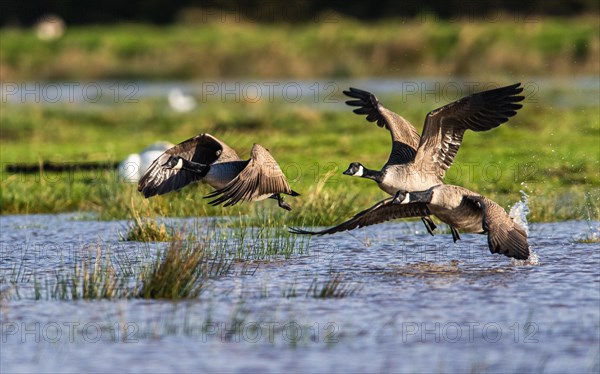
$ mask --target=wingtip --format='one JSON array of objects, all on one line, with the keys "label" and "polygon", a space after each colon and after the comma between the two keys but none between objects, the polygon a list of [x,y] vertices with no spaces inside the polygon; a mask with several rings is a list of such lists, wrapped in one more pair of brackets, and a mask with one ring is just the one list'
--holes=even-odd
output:
[{"label": "wingtip", "polygon": [[311,233],[305,230],[293,227],[289,227],[288,230],[289,233],[296,234],[309,234]]},{"label": "wingtip", "polygon": [[488,241],[491,253],[500,253],[508,257],[517,259],[518,260],[525,260],[529,258],[530,252],[526,234],[522,230],[512,229],[507,232],[505,239],[500,241],[491,239],[488,232]]}]

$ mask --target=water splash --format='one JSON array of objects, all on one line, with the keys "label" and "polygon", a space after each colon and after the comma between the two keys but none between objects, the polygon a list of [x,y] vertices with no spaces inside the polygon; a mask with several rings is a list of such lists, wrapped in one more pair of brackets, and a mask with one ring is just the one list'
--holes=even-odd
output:
[{"label": "water splash", "polygon": [[509,213],[509,217],[522,228],[523,228],[529,237],[529,229],[528,225],[527,216],[530,212],[528,204],[529,202],[527,193],[520,189],[521,196],[521,200],[512,206]]},{"label": "water splash", "polygon": [[[600,225],[593,221],[593,216],[592,212],[593,206],[593,202],[592,197],[590,192],[586,192],[585,197],[584,210],[585,218],[584,218],[588,228],[587,232],[575,238],[576,241],[582,243],[593,243],[600,242]],[[596,225],[596,227],[593,226]]]},{"label": "water splash", "polygon": [[[509,217],[525,231],[529,238],[529,228],[527,219],[527,215],[530,213],[528,196],[526,192],[520,189],[521,196],[521,200],[512,206],[509,213]],[[530,255],[528,259],[524,260],[520,260],[512,259],[512,264],[517,266],[522,265],[535,265],[539,264],[539,258],[538,256],[530,245]]]}]

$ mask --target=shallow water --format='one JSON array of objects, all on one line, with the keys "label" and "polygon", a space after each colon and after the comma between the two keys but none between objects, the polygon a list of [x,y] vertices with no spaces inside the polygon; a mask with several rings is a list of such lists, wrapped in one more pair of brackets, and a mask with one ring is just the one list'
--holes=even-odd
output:
[{"label": "shallow water", "polygon": [[[441,105],[479,91],[498,87],[500,83],[492,81],[475,81],[460,77],[386,77],[376,78],[314,80],[252,80],[246,79],[228,80],[168,81],[157,82],[147,81],[92,81],[70,82],[29,82],[0,84],[0,96],[3,101],[14,105],[32,103],[48,105],[69,103],[92,109],[109,109],[113,106],[124,103],[135,103],[146,98],[163,98],[166,105],[169,93],[176,88],[185,94],[194,96],[199,105],[212,101],[244,103],[273,102],[301,103],[329,110],[348,110],[344,105],[339,104],[347,99],[341,93],[349,87],[357,87],[374,92],[381,98],[390,95],[400,95],[403,102],[433,102]],[[521,81],[526,98],[524,102],[536,105],[568,107],[593,107],[598,105],[598,88],[600,81],[599,76],[584,76],[575,78],[547,77],[529,77]]]},{"label": "shallow water", "polygon": [[[453,245],[450,234],[426,235],[420,222],[394,222],[311,240],[308,254],[236,265],[228,275],[214,280],[198,300],[180,303],[140,300],[82,301],[33,300],[32,294],[32,274],[52,274],[74,265],[88,251],[94,255],[98,246],[115,254],[115,261],[139,262],[155,251],[155,244],[129,243],[118,240],[126,228],[126,221],[99,222],[81,220],[75,215],[0,216],[0,286],[5,296],[1,306],[2,344],[0,372],[196,372],[203,371],[254,372],[308,371],[345,372],[595,372],[599,371],[600,325],[600,253],[598,244],[580,244],[576,240],[599,230],[600,222],[571,222],[530,224],[530,242],[539,257],[539,264],[517,266],[504,256],[489,254],[485,236],[464,234],[460,242]],[[305,296],[313,280],[326,281],[334,273],[343,273],[345,283],[359,287],[354,295],[337,299],[321,299]],[[202,226],[202,221],[177,219],[167,221],[179,227]],[[296,297],[283,297],[295,289]],[[237,320],[239,329],[231,328]]]}]

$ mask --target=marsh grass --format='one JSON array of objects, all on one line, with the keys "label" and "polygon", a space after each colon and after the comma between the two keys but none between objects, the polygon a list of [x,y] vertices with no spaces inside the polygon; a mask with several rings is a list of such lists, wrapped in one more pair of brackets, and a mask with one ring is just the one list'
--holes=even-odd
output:
[{"label": "marsh grass", "polygon": [[233,254],[235,260],[263,260],[272,257],[278,257],[289,258],[295,255],[307,254],[310,242],[310,238],[291,234],[280,229],[266,228],[255,228],[251,229],[235,228],[232,230],[234,237],[230,240],[226,240],[221,247],[228,248],[227,251]]},{"label": "marsh grass", "polygon": [[197,298],[206,286],[209,279],[217,277],[228,272],[231,265],[230,261],[212,258],[203,246],[189,245],[180,240],[174,240],[167,249],[157,254],[155,261],[142,270],[138,278],[138,284],[133,296],[138,298],[163,299],[175,300]]},{"label": "marsh grass", "polygon": [[600,49],[597,14],[573,18],[537,18],[532,22],[515,22],[514,17],[508,16],[493,22],[483,19],[460,22],[421,18],[390,20],[370,23],[341,18],[333,22],[310,22],[294,25],[279,24],[203,22],[195,25],[156,26],[139,24],[103,26],[70,27],[64,37],[49,44],[36,38],[34,30],[7,28],[0,30],[2,41],[0,63],[3,81],[123,79],[183,79],[245,76],[261,78],[379,76],[391,74],[420,76],[431,75],[466,75],[510,72],[523,74],[556,73],[598,74],[598,57]]},{"label": "marsh grass", "polygon": [[[187,242],[179,239],[174,239],[165,247],[158,248],[153,260],[138,264],[115,264],[109,252],[102,253],[100,244],[97,248],[95,256],[87,255],[70,268],[66,267],[51,274],[33,275],[33,298],[37,300],[88,300],[133,298],[178,300],[196,299],[212,279],[228,274],[233,261],[220,254],[211,253],[206,243]],[[13,294],[20,299],[19,289],[24,283],[14,283],[12,289],[9,287],[3,288],[3,296]],[[116,270],[123,267],[129,270],[125,272]]]},{"label": "marsh grass", "polygon": [[133,206],[133,200],[130,208],[130,212],[133,219],[133,222],[129,224],[125,237],[121,235],[122,240],[128,241],[149,242],[163,242],[172,240],[174,238],[180,239],[180,233],[174,231],[171,233],[168,232],[165,222],[161,223],[152,218],[142,218],[139,211]]},{"label": "marsh grass", "polygon": [[70,273],[55,272],[54,279],[47,277],[42,278],[43,284],[35,277],[33,286],[35,299],[58,300],[93,300],[104,299],[125,298],[129,296],[127,285],[128,279],[117,274],[114,269],[110,259],[110,255],[106,253],[102,256],[101,246],[98,245],[95,257],[85,257],[75,264]]},{"label": "marsh grass", "polygon": [[314,279],[307,291],[306,296],[316,298],[343,298],[353,296],[357,294],[362,289],[361,285],[359,285],[347,282],[344,275],[339,273],[335,273],[328,279],[324,282],[319,282],[317,278]]},{"label": "marsh grass", "polygon": [[[37,162],[41,159],[71,162],[79,160],[107,159],[118,160],[158,139],[179,142],[201,131],[212,133],[227,141],[244,157],[255,141],[269,147],[293,186],[302,196],[287,199],[294,209],[290,212],[282,210],[271,200],[252,203],[241,203],[229,208],[209,206],[203,198],[212,188],[196,183],[179,191],[147,199],[138,192],[135,184],[121,182],[115,171],[21,174],[0,171],[1,184],[0,207],[2,214],[49,213],[84,211],[96,213],[99,219],[132,219],[131,240],[169,239],[169,230],[144,219],[156,217],[182,217],[231,216],[233,225],[323,226],[339,223],[387,196],[371,182],[341,175],[351,161],[360,161],[369,168],[380,168],[389,155],[389,134],[347,110],[332,111],[315,109],[300,103],[226,103],[207,101],[200,112],[175,115],[165,108],[167,104],[158,99],[147,99],[132,105],[116,105],[108,111],[56,105],[11,105],[3,108],[2,134],[0,140],[2,163],[21,162]],[[531,211],[529,218],[532,222],[581,219],[590,203],[591,220],[599,220],[600,192],[595,188],[600,182],[597,142],[600,125],[597,106],[577,108],[552,107],[527,103],[509,123],[484,133],[467,132],[456,159],[446,176],[446,182],[463,186],[491,197],[505,208],[518,200],[522,182],[527,184]],[[387,108],[399,111],[419,129],[426,112],[444,103],[414,99],[407,105],[400,96],[379,96]],[[242,120],[249,115],[257,125],[248,129]],[[341,108],[347,109],[341,97],[336,97]],[[131,208],[140,214],[138,220],[131,212]],[[538,101],[543,102],[545,98],[541,92]]]},{"label": "marsh grass", "polygon": [[310,237],[301,236],[290,234],[282,223],[285,219],[278,210],[268,209],[264,210],[254,207],[248,215],[241,215],[225,217],[219,217],[206,224],[204,220],[197,220],[195,230],[187,236],[194,238],[202,238],[208,248],[214,253],[223,254],[235,261],[250,261],[289,258],[295,255],[302,255],[307,254],[310,243]]},{"label": "marsh grass", "polygon": [[600,236],[596,233],[592,233],[582,238],[578,239],[577,240],[578,243],[587,244],[600,243]]}]

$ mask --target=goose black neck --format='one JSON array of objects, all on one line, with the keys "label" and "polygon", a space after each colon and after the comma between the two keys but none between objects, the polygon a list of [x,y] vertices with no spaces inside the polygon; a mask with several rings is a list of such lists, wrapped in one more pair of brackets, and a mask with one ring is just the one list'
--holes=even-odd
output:
[{"label": "goose black neck", "polygon": [[412,203],[430,203],[432,199],[433,195],[433,192],[429,190],[426,191],[412,192],[409,193],[409,202]]},{"label": "goose black neck", "polygon": [[368,169],[363,167],[363,172],[361,176],[363,178],[371,179],[377,182],[377,183],[381,183],[383,179],[383,172],[376,170]]}]

